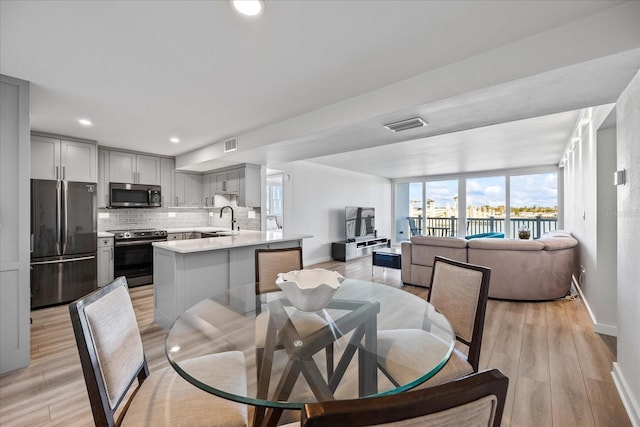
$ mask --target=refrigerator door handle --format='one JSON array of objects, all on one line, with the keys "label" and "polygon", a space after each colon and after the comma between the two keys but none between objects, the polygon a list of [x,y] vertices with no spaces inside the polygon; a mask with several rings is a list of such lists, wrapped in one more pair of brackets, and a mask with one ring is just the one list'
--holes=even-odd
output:
[{"label": "refrigerator door handle", "polygon": [[67,194],[68,192],[67,181],[61,181],[62,194],[61,197],[62,220],[61,231],[61,237],[62,251],[61,255],[67,254],[67,247],[68,215],[68,205]]},{"label": "refrigerator door handle", "polygon": [[31,233],[30,238],[30,253],[33,253],[34,251],[33,247],[34,241],[34,235],[35,234]]},{"label": "refrigerator door handle", "polygon": [[56,251],[57,255],[62,255],[62,249],[61,244],[62,240],[61,227],[62,229],[61,223],[62,219],[61,206],[61,183],[59,180],[56,184],[56,234],[57,238],[56,245]]},{"label": "refrigerator door handle", "polygon": [[97,258],[94,256],[85,256],[87,257],[71,258],[72,259],[54,260],[49,261],[31,262],[30,264],[31,266],[36,265],[40,265],[55,264],[72,262],[83,261],[94,259]]}]

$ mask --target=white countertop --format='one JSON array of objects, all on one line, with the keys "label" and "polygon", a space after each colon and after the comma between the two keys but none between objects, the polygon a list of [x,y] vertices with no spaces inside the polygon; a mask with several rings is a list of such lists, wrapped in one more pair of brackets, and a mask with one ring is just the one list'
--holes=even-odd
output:
[{"label": "white countertop", "polygon": [[113,238],[114,236],[114,234],[109,232],[103,231],[101,232],[97,232],[97,238]]},{"label": "white countertop", "polygon": [[[231,231],[231,228],[215,227],[187,227],[185,228],[171,228],[166,230],[168,234],[174,233],[195,232],[200,232],[200,233],[204,232],[227,231]],[[246,230],[249,231],[251,230]]]},{"label": "white countertop", "polygon": [[[238,247],[258,245],[267,243],[297,240],[314,237],[311,235],[304,235],[284,233],[279,231],[257,231],[241,230],[238,234],[231,236],[227,236],[199,239],[182,240],[163,242],[154,242],[152,246],[179,253],[190,253],[233,248]],[[212,230],[205,231],[218,231],[209,226]],[[187,231],[197,231],[194,228]],[[217,229],[221,231],[226,229]]]}]

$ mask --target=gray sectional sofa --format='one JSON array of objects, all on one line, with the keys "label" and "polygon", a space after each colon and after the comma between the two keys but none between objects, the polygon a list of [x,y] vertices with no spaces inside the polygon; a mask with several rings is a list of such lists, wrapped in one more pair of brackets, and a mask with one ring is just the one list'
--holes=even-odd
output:
[{"label": "gray sectional sofa", "polygon": [[548,232],[537,240],[498,239],[484,238],[468,240],[448,237],[414,236],[410,241],[401,243],[402,255],[402,282],[409,284],[428,287],[430,282],[433,260],[436,255],[490,267],[492,271],[489,292],[491,298],[514,300],[549,300],[564,297],[570,290],[571,278],[576,266],[577,242],[569,233],[562,231]]}]

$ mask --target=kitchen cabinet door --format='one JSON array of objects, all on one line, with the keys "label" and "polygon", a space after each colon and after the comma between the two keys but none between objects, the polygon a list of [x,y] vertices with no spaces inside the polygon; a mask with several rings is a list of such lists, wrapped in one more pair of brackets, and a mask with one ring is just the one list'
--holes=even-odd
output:
[{"label": "kitchen cabinet door", "polygon": [[185,206],[186,200],[186,188],[187,174],[178,172],[174,172],[174,197],[175,201],[174,206]]},{"label": "kitchen cabinet door", "polygon": [[31,161],[31,179],[44,179],[53,180],[60,179],[60,163],[59,159],[60,145],[60,140],[52,138],[37,136],[31,136],[31,151],[30,155]]},{"label": "kitchen cabinet door", "polygon": [[202,178],[200,174],[176,172],[174,176],[175,184],[175,194],[176,206],[187,206],[198,207],[202,205]]},{"label": "kitchen cabinet door", "polygon": [[162,190],[162,206],[165,207],[176,206],[174,187],[175,189],[175,159],[161,158],[160,163],[160,183]]},{"label": "kitchen cabinet door", "polygon": [[160,157],[142,155],[138,154],[136,157],[136,183],[140,184],[155,185],[161,185],[160,179],[161,161]]},{"label": "kitchen cabinet door", "polygon": [[109,168],[109,151],[107,150],[98,149],[98,164],[97,197],[97,208],[104,208],[109,206],[109,174],[108,176]]},{"label": "kitchen cabinet door", "polygon": [[31,140],[30,166],[32,179],[62,180],[82,182],[98,182],[97,149],[95,143],[65,140],[58,138],[33,134]]},{"label": "kitchen cabinet door", "polygon": [[119,183],[136,183],[136,154],[132,153],[116,151],[109,151],[109,181]]},{"label": "kitchen cabinet door", "polygon": [[29,164],[31,147],[30,140],[30,91],[29,82],[0,74],[0,210],[1,225],[0,234],[0,374],[28,366],[30,358],[30,228],[29,213],[30,207]]},{"label": "kitchen cabinet door", "polygon": [[113,281],[114,277],[114,257],[113,238],[98,238],[97,263],[97,281],[99,288]]},{"label": "kitchen cabinet door", "polygon": [[97,148],[94,144],[71,141],[60,140],[60,147],[61,179],[69,181],[86,182],[97,182],[98,178],[97,163]]},{"label": "kitchen cabinet door", "polygon": [[239,187],[238,198],[237,202],[239,206],[254,207],[260,207],[261,205],[262,191],[261,166],[247,164],[246,167],[240,170]]},{"label": "kitchen cabinet door", "polygon": [[202,179],[201,175],[197,174],[186,174],[186,190],[185,205],[188,206],[198,207],[202,205]]},{"label": "kitchen cabinet door", "polygon": [[202,194],[203,206],[210,207],[214,206],[214,198],[216,191],[216,174],[207,174],[202,176]]},{"label": "kitchen cabinet door", "polygon": [[226,182],[226,191],[229,193],[238,193],[240,189],[240,171],[230,171],[225,175],[227,175]]}]

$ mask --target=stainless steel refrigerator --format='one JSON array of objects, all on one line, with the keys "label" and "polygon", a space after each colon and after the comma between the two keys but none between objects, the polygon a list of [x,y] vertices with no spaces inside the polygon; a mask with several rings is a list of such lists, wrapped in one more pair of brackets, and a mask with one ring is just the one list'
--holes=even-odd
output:
[{"label": "stainless steel refrigerator", "polygon": [[96,289],[97,285],[97,229],[96,206],[96,183],[59,181],[55,180],[35,180],[31,179],[31,308],[39,308],[72,301]]}]

